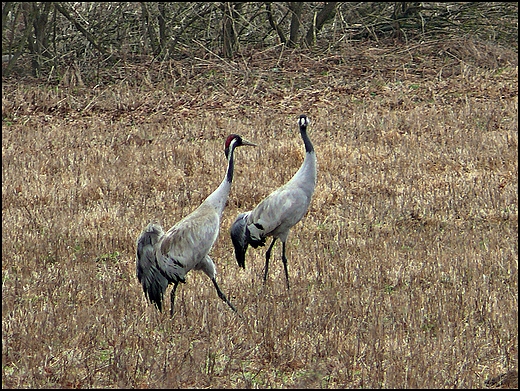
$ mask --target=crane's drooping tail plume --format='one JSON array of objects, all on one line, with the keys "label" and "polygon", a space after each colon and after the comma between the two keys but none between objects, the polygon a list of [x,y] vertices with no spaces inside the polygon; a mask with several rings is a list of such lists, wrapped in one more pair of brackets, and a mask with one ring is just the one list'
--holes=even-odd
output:
[{"label": "crane's drooping tail plume", "polygon": [[204,200],[201,205],[190,214],[182,219],[165,233],[160,225],[152,222],[143,230],[137,240],[136,263],[137,276],[147,299],[161,311],[163,307],[163,297],[169,284],[173,284],[170,299],[170,313],[173,317],[175,294],[177,287],[180,282],[184,283],[186,274],[191,270],[201,270],[211,279],[219,297],[224,301],[236,312],[235,308],[221,291],[216,281],[216,268],[214,263],[208,255],[218,236],[221,218],[226,204],[232,183],[234,166],[234,149],[241,146],[256,146],[233,133],[225,141],[225,154],[228,161],[226,173],[219,187]]},{"label": "crane's drooping tail plume", "polygon": [[169,283],[158,268],[155,259],[155,245],[162,239],[164,232],[161,226],[157,224],[150,223],[142,232],[137,241],[137,257],[138,261],[136,266],[138,279],[142,284],[146,298],[156,305],[157,308],[162,312],[162,297]]},{"label": "crane's drooping tail plume", "polygon": [[231,227],[230,232],[237,262],[240,267],[245,268],[245,257],[249,244],[254,248],[265,245],[266,237],[274,237],[266,253],[266,260],[264,272],[264,283],[267,278],[269,263],[272,249],[276,240],[280,239],[282,243],[282,258],[286,279],[287,287],[289,287],[286,252],[286,243],[290,229],[303,218],[309,207],[316,183],[317,167],[316,155],[312,144],[307,134],[307,129],[309,121],[305,115],[301,115],[298,120],[301,135],[305,149],[305,158],[299,169],[288,182],[271,193],[264,199],[251,211],[240,213]]}]

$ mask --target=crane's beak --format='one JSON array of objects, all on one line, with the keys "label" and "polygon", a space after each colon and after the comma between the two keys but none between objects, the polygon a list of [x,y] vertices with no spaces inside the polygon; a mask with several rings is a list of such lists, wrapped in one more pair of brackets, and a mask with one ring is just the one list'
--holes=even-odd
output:
[{"label": "crane's beak", "polygon": [[241,146],[256,146],[254,147],[258,146],[256,144],[243,139],[242,138],[242,142]]}]

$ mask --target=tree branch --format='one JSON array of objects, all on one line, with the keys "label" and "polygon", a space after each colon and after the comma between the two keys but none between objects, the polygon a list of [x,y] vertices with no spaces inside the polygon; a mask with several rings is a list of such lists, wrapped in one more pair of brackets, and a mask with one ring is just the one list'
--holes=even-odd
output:
[{"label": "tree branch", "polygon": [[58,11],[64,15],[67,19],[75,25],[75,26],[86,38],[99,52],[105,55],[109,55],[108,51],[97,43],[94,36],[81,25],[78,21],[74,19],[66,8],[60,2],[54,2],[55,5]]},{"label": "tree branch", "polygon": [[337,2],[326,2],[322,10],[318,13],[307,33],[304,42],[307,47],[312,46],[315,42],[316,37],[316,33],[320,31],[326,22],[334,17],[336,10]]},{"label": "tree branch", "polygon": [[290,35],[289,42],[288,46],[293,48],[296,47],[301,21],[301,14],[303,6],[303,2],[290,2],[289,7],[292,13],[290,28]]}]

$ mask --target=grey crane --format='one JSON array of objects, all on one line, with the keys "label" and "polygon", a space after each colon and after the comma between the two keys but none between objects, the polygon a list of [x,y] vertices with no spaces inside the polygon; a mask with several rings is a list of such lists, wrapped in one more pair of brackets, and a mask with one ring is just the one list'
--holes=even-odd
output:
[{"label": "grey crane", "polygon": [[287,286],[289,289],[289,282],[286,253],[286,243],[290,229],[301,220],[307,211],[316,185],[317,165],[316,156],[313,145],[307,134],[308,118],[304,115],[300,115],[298,122],[306,153],[304,160],[300,168],[288,182],[271,193],[256,206],[253,210],[241,213],[237,217],[231,228],[230,233],[235,252],[236,259],[239,266],[245,269],[245,255],[249,244],[253,247],[264,246],[267,237],[274,237],[266,253],[266,260],[264,274],[264,284],[267,278],[270,257],[272,249],[278,238],[282,243],[282,260],[284,268]]},{"label": "grey crane", "polygon": [[220,298],[224,301],[236,312],[235,308],[220,289],[216,281],[216,268],[214,263],[208,255],[218,236],[221,217],[227,201],[233,179],[234,163],[233,153],[236,147],[257,145],[242,139],[239,135],[233,134],[227,137],[225,144],[225,154],[228,161],[226,174],[219,187],[204,200],[198,208],[178,222],[165,233],[160,225],[151,223],[143,230],[137,240],[136,263],[137,278],[141,284],[146,297],[162,312],[163,302],[163,296],[169,284],[173,284],[170,300],[171,301],[170,314],[173,318],[175,294],[179,282],[185,283],[186,274],[191,270],[202,270],[212,281]]}]

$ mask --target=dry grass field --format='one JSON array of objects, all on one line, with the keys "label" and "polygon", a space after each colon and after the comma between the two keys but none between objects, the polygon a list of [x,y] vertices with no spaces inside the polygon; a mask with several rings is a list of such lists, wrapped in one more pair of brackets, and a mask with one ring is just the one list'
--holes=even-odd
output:
[{"label": "dry grass field", "polygon": [[[131,62],[107,71],[108,82],[95,86],[10,79],[2,82],[2,388],[72,388],[103,387],[130,388],[480,388],[492,385],[488,380],[518,368],[518,78],[517,50],[468,40],[456,39],[415,44],[349,44],[339,51],[314,54],[277,48],[243,54],[233,62],[205,56],[166,63]],[[177,291],[174,319],[170,319],[168,294],[164,314],[147,302],[135,273],[135,240],[144,226],[153,219],[167,228],[192,211],[220,184],[225,172],[224,139],[232,132],[258,144],[258,148],[237,149],[234,181],[218,239],[210,255],[217,265],[219,286],[244,317],[238,317],[219,299],[209,278],[193,270]],[[262,284],[265,248],[248,250],[245,271],[236,265],[228,229],[239,212],[248,210],[291,177],[303,161],[304,151],[297,125],[299,113],[310,117],[309,134],[318,156],[318,184],[307,216],[291,231],[287,245],[291,290],[285,287],[280,242],[275,246],[267,284]]]}]

